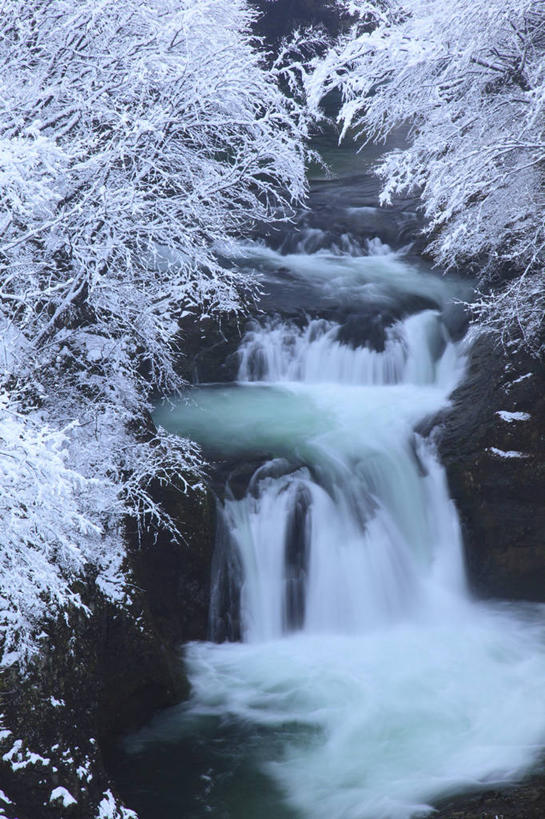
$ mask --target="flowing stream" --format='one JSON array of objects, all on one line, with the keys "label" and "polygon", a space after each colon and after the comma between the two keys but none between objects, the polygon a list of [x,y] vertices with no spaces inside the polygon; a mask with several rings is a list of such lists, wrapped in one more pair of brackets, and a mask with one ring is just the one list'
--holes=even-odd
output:
[{"label": "flowing stream", "polygon": [[[474,602],[467,591],[458,518],[431,441],[419,435],[420,425],[444,407],[464,371],[464,342],[452,340],[444,318],[460,286],[431,274],[377,240],[357,249],[348,240],[332,249],[320,246],[324,231],[306,230],[296,248],[275,250],[258,244],[242,248],[240,262],[258,270],[269,293],[312,312],[263,316],[250,327],[240,344],[236,383],[197,386],[188,402],[156,411],[158,423],[201,442],[210,457],[235,464],[219,505],[210,625],[212,642],[190,644],[184,652],[193,692],[189,703],[167,711],[127,742],[135,803],[144,819],[203,817],[238,819],[400,819],[427,814],[434,800],[449,794],[515,779],[530,769],[542,754],[545,731],[545,651],[542,607]],[[383,318],[379,342],[346,330],[357,311]]]}]

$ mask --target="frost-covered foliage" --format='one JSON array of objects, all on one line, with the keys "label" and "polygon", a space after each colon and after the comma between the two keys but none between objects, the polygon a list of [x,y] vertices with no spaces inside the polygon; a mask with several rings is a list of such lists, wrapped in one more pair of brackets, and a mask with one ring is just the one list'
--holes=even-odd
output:
[{"label": "frost-covered foliage", "polygon": [[[248,218],[263,218],[281,201],[284,188],[297,197],[303,191],[303,167],[297,134],[286,102],[262,68],[248,38],[249,16],[241,0],[157,0],[144,4],[132,0],[92,2],[3,0],[0,36],[0,58],[2,62],[2,129],[0,137],[3,194],[0,212],[3,261],[9,271],[0,291],[0,297],[18,317],[18,324],[42,349],[63,328],[62,356],[75,359],[76,372],[86,360],[101,370],[148,367],[156,383],[172,383],[172,339],[176,334],[180,305],[199,312],[203,304],[228,310],[237,304],[240,274],[221,268],[213,252],[213,243],[247,227]],[[84,325],[95,332],[75,345],[69,332]],[[62,373],[69,369],[67,360],[59,362]]]},{"label": "frost-covered foliage", "polygon": [[386,203],[393,194],[414,189],[421,193],[429,226],[431,250],[444,268],[477,260],[487,277],[501,266],[517,274],[503,291],[479,302],[484,319],[503,330],[516,324],[531,347],[539,346],[545,305],[543,271],[545,260],[545,193],[543,173],[545,158],[545,4],[540,0],[374,0],[338,0],[359,18],[353,29],[316,68],[310,83],[315,104],[330,88],[341,87],[345,101],[339,117],[345,130],[352,126],[367,140],[381,140],[399,126],[409,127],[408,148],[388,154],[379,169],[385,181],[383,196]]},{"label": "frost-covered foliage", "polygon": [[101,530],[85,512],[93,506],[94,496],[102,494],[96,481],[86,479],[66,464],[66,435],[40,422],[39,418],[18,414],[4,394],[0,399],[0,513],[4,540],[0,554],[0,625],[5,664],[32,652],[27,626],[44,618],[44,607],[50,606],[54,609],[68,600],[80,607],[82,603],[78,595],[70,591],[70,581],[73,576],[81,573],[92,549],[100,552]]},{"label": "frost-covered foliage", "polygon": [[199,481],[199,454],[193,444],[144,428],[151,391],[173,392],[181,386],[175,367],[180,350],[179,318],[240,308],[240,293],[253,285],[245,274],[222,264],[214,248],[246,230],[254,221],[282,213],[303,195],[305,117],[300,106],[279,91],[279,67],[265,68],[249,32],[252,16],[242,0],[0,0],[0,420],[0,597],[0,627],[5,634],[4,662],[30,655],[44,614],[56,615],[66,603],[81,603],[72,590],[74,577],[92,567],[102,588],[119,598],[120,528],[125,513],[170,524],[148,490],[153,482]]}]

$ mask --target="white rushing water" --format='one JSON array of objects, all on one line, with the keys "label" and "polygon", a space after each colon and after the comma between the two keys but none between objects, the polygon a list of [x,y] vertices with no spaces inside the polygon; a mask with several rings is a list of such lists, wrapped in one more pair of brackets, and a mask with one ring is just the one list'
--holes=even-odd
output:
[{"label": "white rushing water", "polygon": [[407,295],[429,299],[440,305],[446,303],[452,293],[469,288],[455,280],[443,281],[435,275],[421,270],[405,262],[401,253],[396,252],[377,238],[367,241],[364,248],[360,247],[360,254],[356,256],[357,246],[324,249],[308,252],[309,237],[314,231],[305,231],[296,252],[284,254],[264,245],[254,243],[240,246],[240,261],[249,263],[258,270],[267,282],[275,281],[279,269],[285,270],[300,281],[320,289],[323,298],[328,299],[337,304],[353,304],[355,300],[368,301],[387,299],[393,301]]},{"label": "white rushing water", "polygon": [[[303,819],[402,819],[428,813],[430,800],[457,790],[511,780],[529,768],[542,751],[545,732],[545,651],[541,609],[473,603],[466,588],[458,516],[449,496],[444,472],[430,444],[414,432],[419,423],[445,405],[464,368],[462,347],[449,341],[438,311],[425,310],[390,327],[383,352],[340,343],[336,323],[314,319],[302,328],[277,320],[254,326],[240,345],[238,385],[199,389],[191,404],[157,414],[160,422],[201,441],[215,453],[264,456],[244,495],[228,496],[223,505],[223,553],[218,554],[212,617],[216,629],[226,615],[222,588],[238,584],[242,643],[192,644],[186,654],[193,691],[189,714],[228,716],[278,734],[284,748],[261,766],[279,786],[288,805]],[[332,261],[315,255],[314,280],[320,288]],[[391,264],[390,278],[398,289],[403,263],[384,254],[380,266]],[[354,267],[354,259],[346,258],[345,281]],[[412,288],[420,294],[428,287],[425,278]],[[436,302],[440,280],[429,286]],[[406,270],[408,288],[417,274]]]}]

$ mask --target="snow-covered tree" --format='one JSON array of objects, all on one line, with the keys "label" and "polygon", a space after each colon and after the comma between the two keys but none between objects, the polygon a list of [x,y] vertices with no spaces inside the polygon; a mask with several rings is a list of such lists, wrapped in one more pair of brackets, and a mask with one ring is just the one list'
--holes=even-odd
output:
[{"label": "snow-covered tree", "polygon": [[[102,339],[124,337],[133,343],[127,351],[136,365],[148,365],[155,381],[168,384],[172,378],[172,340],[176,335],[180,306],[198,312],[201,307],[231,309],[237,304],[240,275],[221,267],[214,254],[214,242],[233,235],[285,202],[284,192],[296,197],[303,193],[303,164],[295,121],[272,76],[263,71],[249,38],[250,16],[241,0],[157,0],[147,3],[113,0],[97,2],[3,0],[0,27],[0,58],[2,62],[1,144],[2,172],[2,261],[7,269],[0,296],[37,348],[46,346],[63,330],[68,351],[72,327],[89,326]],[[73,352],[77,356],[93,355],[95,363],[114,356],[108,345],[90,350],[87,344]]]},{"label": "snow-covered tree", "polygon": [[378,170],[385,180],[383,198],[387,202],[393,194],[413,190],[420,192],[428,222],[431,250],[443,268],[475,262],[485,280],[500,272],[511,281],[479,302],[482,318],[503,330],[515,328],[536,352],[543,342],[545,239],[545,192],[543,171],[545,159],[545,6],[542,0],[379,0],[338,0],[358,18],[351,32],[317,65],[309,83],[315,104],[332,88],[341,88],[345,101],[339,116],[344,129],[355,128],[365,140],[383,140],[400,125],[408,128],[408,148],[388,154]]},{"label": "snow-covered tree", "polygon": [[[265,67],[251,33],[252,14],[241,0],[0,0],[0,433],[0,507],[5,515],[0,536],[0,624],[8,628],[10,657],[15,658],[18,632],[26,652],[44,611],[56,612],[62,601],[70,601],[70,577],[92,562],[102,571],[107,534],[118,541],[124,513],[162,518],[149,490],[150,482],[184,475],[191,483],[200,480],[197,448],[164,433],[136,433],[153,391],[173,392],[181,387],[175,362],[183,350],[178,320],[241,307],[241,293],[254,285],[245,274],[221,262],[217,250],[259,220],[281,215],[304,194],[305,115],[300,106],[279,90],[279,67]],[[26,604],[14,594],[13,575],[18,570],[25,578]],[[15,630],[9,623],[15,608],[21,615]]]}]

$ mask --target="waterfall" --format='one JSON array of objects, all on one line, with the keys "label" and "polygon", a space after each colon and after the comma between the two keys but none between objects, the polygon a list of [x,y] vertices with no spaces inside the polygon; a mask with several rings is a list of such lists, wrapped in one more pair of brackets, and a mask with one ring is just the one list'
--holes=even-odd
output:
[{"label": "waterfall", "polygon": [[[246,336],[240,348],[239,381],[299,390],[329,415],[329,428],[307,443],[307,464],[297,469],[277,467],[275,477],[268,465],[258,470],[244,499],[228,499],[223,507],[224,528],[229,531],[242,568],[240,607],[243,638],[248,641],[271,640],[298,628],[309,634],[321,631],[354,634],[407,616],[428,606],[430,611],[464,589],[460,536],[442,472],[429,448],[412,430],[416,420],[444,401],[460,370],[460,356],[445,336],[438,311],[426,310],[388,329],[386,347],[381,353],[365,347],[352,348],[338,341],[339,326],[322,320],[311,321],[303,329],[278,321],[255,327]],[[212,621],[213,634],[224,631],[224,624]],[[440,534],[446,530],[451,536],[446,544]],[[214,618],[220,607],[213,605]],[[450,572],[441,567],[447,561]]]},{"label": "waterfall", "polygon": [[[418,434],[423,422],[445,407],[464,370],[464,342],[453,343],[444,325],[442,309],[451,299],[452,285],[413,267],[382,244],[371,244],[366,257],[312,250],[312,236],[291,256],[256,245],[242,251],[267,282],[279,276],[290,292],[326,306],[329,318],[271,317],[254,322],[240,343],[237,383],[201,386],[172,410],[158,409],[155,420],[172,430],[201,442],[211,459],[238,466],[228,480],[218,510],[218,534],[212,581],[211,630],[216,642],[191,644],[185,654],[193,693],[189,704],[162,718],[135,740],[135,748],[208,732],[214,719],[220,748],[227,747],[204,771],[203,810],[190,815],[295,819],[403,819],[430,814],[433,799],[461,790],[512,781],[533,766],[542,752],[545,733],[545,642],[543,608],[473,602],[465,581],[459,520],[431,441]],[[417,307],[387,321],[379,345],[360,332],[355,342],[331,308],[358,311],[367,305],[404,304],[409,293]]]}]

